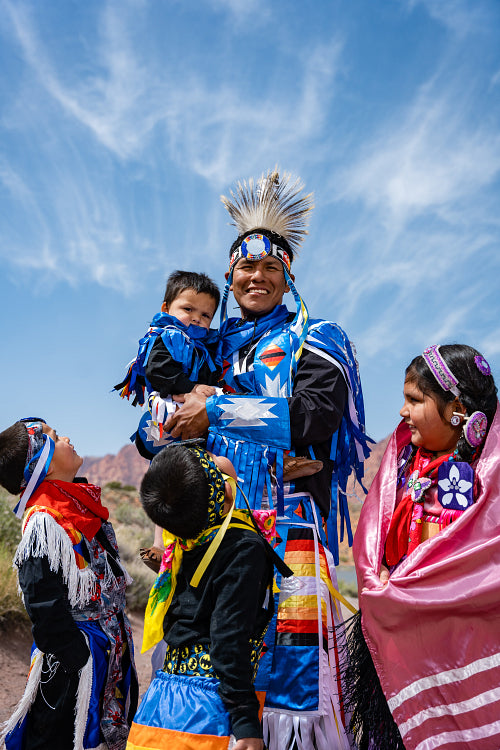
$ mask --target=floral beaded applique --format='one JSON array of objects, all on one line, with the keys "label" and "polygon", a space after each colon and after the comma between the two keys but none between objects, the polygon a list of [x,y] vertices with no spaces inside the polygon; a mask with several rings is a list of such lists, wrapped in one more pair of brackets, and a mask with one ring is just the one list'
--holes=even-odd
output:
[{"label": "floral beaded applique", "polygon": [[417,469],[410,476],[408,480],[407,487],[411,498],[414,503],[418,503],[423,502],[423,497],[425,492],[432,485],[432,480],[427,477],[420,477]]}]

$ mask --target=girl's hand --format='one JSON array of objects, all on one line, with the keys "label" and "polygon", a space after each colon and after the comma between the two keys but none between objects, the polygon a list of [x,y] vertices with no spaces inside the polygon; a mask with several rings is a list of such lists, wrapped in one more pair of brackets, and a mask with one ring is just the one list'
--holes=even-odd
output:
[{"label": "girl's hand", "polygon": [[383,564],[382,563],[380,573],[379,575],[381,583],[383,586],[387,585],[390,576],[388,568]]},{"label": "girl's hand", "polygon": [[237,743],[233,746],[233,750],[263,750],[264,747],[262,739],[254,738],[242,738],[236,742]]}]

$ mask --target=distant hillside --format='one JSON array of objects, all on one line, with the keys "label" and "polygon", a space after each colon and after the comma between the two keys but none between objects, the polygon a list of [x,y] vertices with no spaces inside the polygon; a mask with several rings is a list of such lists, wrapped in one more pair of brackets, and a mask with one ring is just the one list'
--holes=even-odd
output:
[{"label": "distant hillside", "polygon": [[[364,466],[364,478],[363,483],[368,491],[380,465],[385,450],[389,440],[389,436],[373,445],[371,453]],[[362,489],[358,484],[354,485],[354,480],[351,478],[348,484],[348,499],[349,513],[353,534],[355,533],[365,494]],[[348,547],[347,537],[339,545],[340,557],[340,563],[344,565],[353,565],[352,549]]]},{"label": "distant hillside", "polygon": [[143,476],[149,465],[148,461],[140,456],[134,445],[130,444],[121,448],[116,455],[108,454],[103,457],[85,457],[82,467],[79,473],[84,476],[91,482],[103,487],[109,482],[119,482],[123,485],[131,485],[137,488],[139,487]]}]

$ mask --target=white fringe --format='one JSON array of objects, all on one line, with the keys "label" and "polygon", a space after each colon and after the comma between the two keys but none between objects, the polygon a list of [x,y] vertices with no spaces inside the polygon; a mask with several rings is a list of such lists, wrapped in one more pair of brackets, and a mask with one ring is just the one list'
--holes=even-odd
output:
[{"label": "white fringe", "polygon": [[4,743],[6,735],[14,729],[19,724],[20,724],[28,712],[35,699],[37,692],[42,670],[43,658],[43,653],[35,649],[32,656],[31,667],[24,693],[10,718],[1,725],[0,736],[0,745]]},{"label": "white fringe", "polygon": [[[71,607],[82,607],[90,602],[97,592],[97,578],[89,566],[83,570],[79,569],[76,563],[73,546],[68,535],[49,513],[42,512],[32,514],[26,526],[20,543],[16,551],[13,564],[18,567],[29,558],[36,557],[47,557],[51,570],[56,571],[61,570],[64,581],[68,588],[68,597]],[[111,569],[106,565],[105,581],[113,575]]]},{"label": "white fringe", "polygon": [[[36,648],[33,653],[31,668],[24,693],[10,718],[1,725],[0,744],[3,745],[5,738],[24,718],[29,711],[36,697],[40,681],[44,654]],[[93,677],[93,660],[91,654],[86,664],[81,670],[75,709],[75,726],[73,750],[84,750],[83,741],[87,724]],[[100,743],[96,748],[85,748],[85,750],[107,750],[107,743]],[[88,639],[85,633],[84,634],[88,644]]]},{"label": "white fringe", "polygon": [[264,708],[263,719],[263,731],[264,741],[269,750],[289,750],[295,746],[298,750],[349,750],[352,746],[347,737],[339,717],[336,719],[333,707],[328,714],[322,716],[301,714],[300,716],[293,713]]},{"label": "white fringe", "polygon": [[[74,742],[73,750],[83,750],[83,741],[88,718],[88,714],[93,680],[93,662],[91,651],[89,657],[85,666],[81,669],[75,709],[75,719]],[[87,635],[82,631],[86,641],[89,646],[89,641]],[[100,747],[107,747],[101,743]]]}]

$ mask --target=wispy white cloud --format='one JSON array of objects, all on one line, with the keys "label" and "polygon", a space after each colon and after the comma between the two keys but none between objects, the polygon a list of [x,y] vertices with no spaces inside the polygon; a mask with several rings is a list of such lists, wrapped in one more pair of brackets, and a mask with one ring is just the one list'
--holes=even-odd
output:
[{"label": "wispy white cloud", "polygon": [[64,113],[91,131],[100,143],[122,159],[138,154],[151,129],[157,124],[158,112],[151,114],[146,101],[154,92],[154,87],[149,80],[147,70],[142,67],[134,51],[127,25],[126,2],[118,6],[113,3],[103,4],[100,19],[101,43],[97,45],[94,67],[84,76],[71,74],[71,70],[60,70],[51,59],[49,52],[38,31],[33,12],[27,5],[3,0],[26,62],[41,86],[62,109]]},{"label": "wispy white cloud", "polygon": [[496,19],[491,4],[487,4],[481,0],[405,0],[410,9],[420,5],[424,6],[431,17],[438,21],[455,33],[458,37],[464,37],[472,33],[490,31],[491,25]]},{"label": "wispy white cloud", "polygon": [[213,9],[218,10],[227,11],[230,13],[232,22],[238,25],[248,24],[251,20],[252,31],[258,28],[268,19],[272,12],[272,8],[262,0],[205,0]]},{"label": "wispy white cloud", "polygon": [[[478,343],[477,348],[487,357],[491,357],[500,355],[500,327],[498,327],[490,331],[485,335],[482,338]],[[498,377],[497,379],[497,385],[498,383]]]},{"label": "wispy white cloud", "polygon": [[399,126],[392,129],[384,128],[385,132],[366,147],[365,152],[346,174],[344,196],[348,200],[361,200],[370,208],[376,207],[386,213],[387,221],[403,224],[419,214],[431,211],[439,212],[440,207],[473,195],[496,179],[500,171],[500,137],[496,129],[487,123],[468,124],[456,90],[447,92],[422,93]]},{"label": "wispy white cloud", "polygon": [[[341,46],[334,40],[329,44],[317,44],[304,53],[299,50],[297,94],[290,99],[289,94],[274,88],[265,95],[260,92],[249,95],[227,80],[215,85],[206,82],[202,74],[192,71],[186,58],[183,68],[162,66],[160,71],[152,58],[144,65],[133,39],[133,15],[127,14],[127,3],[109,2],[103,5],[99,25],[100,41],[96,49],[96,67],[83,79],[73,80],[69,74],[57,69],[37,32],[36,24],[27,7],[4,0],[26,61],[44,89],[65,112],[90,131],[101,144],[122,159],[138,158],[150,144],[152,135],[160,127],[164,130],[171,157],[180,156],[184,164],[209,180],[222,184],[227,180],[229,163],[252,155],[255,163],[255,152],[288,150],[319,132],[332,97],[324,92],[331,90]],[[243,13],[239,3],[227,0],[229,6]],[[271,145],[264,136],[267,132],[275,135]]]},{"label": "wispy white cloud", "polygon": [[[77,65],[63,66],[40,32],[36,6],[2,0],[26,65],[25,83],[31,89],[29,119],[24,108],[11,101],[2,123],[12,132],[24,132],[44,167],[33,175],[17,171],[5,156],[2,178],[19,213],[29,216],[26,236],[30,249],[19,246],[15,261],[18,268],[39,270],[45,260],[52,276],[75,284],[84,279],[128,293],[136,282],[135,260],[138,246],[148,247],[149,267],[161,256],[161,238],[152,230],[146,238],[130,224],[133,190],[119,191],[113,183],[117,160],[123,167],[135,164],[148,175],[147,180],[165,181],[165,171],[173,164],[179,173],[202,178],[217,192],[237,177],[259,171],[281,158],[287,167],[305,143],[311,144],[310,155],[323,130],[332,97],[342,48],[338,40],[295,47],[289,61],[298,69],[292,97],[279,78],[264,91],[246,91],[235,76],[222,76],[216,84],[200,70],[191,66],[187,53],[182,68],[175,62],[162,62],[143,45],[143,37],[135,32],[135,19],[142,3],[106,1],[92,18],[96,34],[87,42],[86,57]],[[95,152],[88,162],[79,154]],[[50,201],[42,198],[50,192]]]}]

